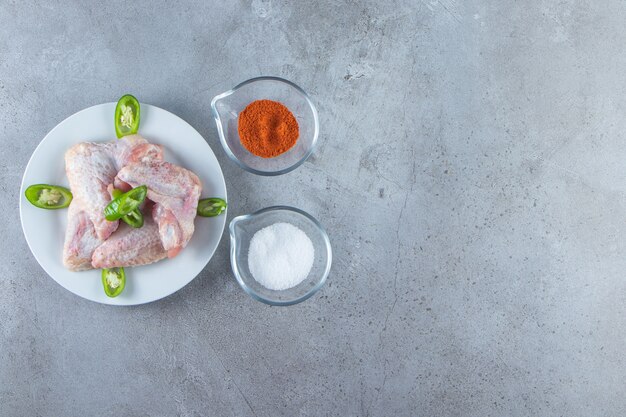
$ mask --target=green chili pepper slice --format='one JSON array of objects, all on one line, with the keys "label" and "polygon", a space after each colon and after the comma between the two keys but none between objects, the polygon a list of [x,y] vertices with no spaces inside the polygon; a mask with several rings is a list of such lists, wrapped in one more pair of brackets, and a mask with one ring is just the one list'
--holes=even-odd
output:
[{"label": "green chili pepper slice", "polygon": [[58,186],[43,184],[36,184],[28,187],[25,191],[25,196],[30,203],[38,208],[47,209],[60,209],[68,207],[73,197],[71,191],[66,188]]},{"label": "green chili pepper slice", "polygon": [[[130,226],[134,228],[141,228],[144,223],[144,218],[142,213],[138,208],[120,219]],[[122,190],[114,189],[112,194],[115,199],[123,194]]]},{"label": "green chili pepper slice", "polygon": [[127,135],[137,133],[140,121],[140,105],[138,101],[134,96],[128,94],[121,97],[118,102],[115,111],[115,128],[117,137],[120,138]]},{"label": "green chili pepper slice", "polygon": [[102,282],[104,289],[106,295],[111,298],[116,297],[121,294],[124,289],[126,280],[125,272],[123,267],[118,267],[120,268],[102,269]]},{"label": "green chili pepper slice", "polygon": [[147,187],[144,185],[135,188],[114,199],[105,207],[104,212],[106,220],[111,221],[117,220],[129,214],[139,207],[139,206],[144,200],[147,194]]},{"label": "green chili pepper slice", "polygon": [[144,219],[143,215],[139,209],[137,209],[126,215],[121,218],[125,223],[134,228],[140,228],[142,227],[144,223]]},{"label": "green chili pepper slice", "polygon": [[209,198],[203,199],[198,201],[197,215],[204,217],[214,217],[219,215],[225,211],[227,207],[226,201],[220,198]]}]

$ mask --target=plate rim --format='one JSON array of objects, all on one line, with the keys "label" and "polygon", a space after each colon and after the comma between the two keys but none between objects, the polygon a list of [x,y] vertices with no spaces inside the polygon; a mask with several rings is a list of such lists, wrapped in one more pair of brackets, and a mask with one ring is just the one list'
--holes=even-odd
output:
[{"label": "plate rim", "polygon": [[[216,252],[223,237],[226,224],[226,219],[228,212],[228,206],[223,214],[223,219],[218,241],[198,273],[186,282],[172,291],[159,297],[136,302],[109,302],[89,298],[75,292],[66,287],[50,273],[42,263],[39,256],[33,250],[24,225],[24,216],[23,211],[26,174],[31,166],[35,155],[46,139],[70,119],[95,108],[110,105],[116,106],[116,102],[105,102],[87,107],[76,112],[68,116],[58,123],[50,130],[43,137],[32,152],[22,174],[22,179],[20,183],[19,204],[20,223],[25,240],[31,253],[39,265],[43,270],[54,282],[65,290],[85,300],[99,304],[118,307],[142,305],[161,300],[176,293],[189,284],[204,270]],[[221,175],[221,182],[223,186],[225,200],[228,201],[226,183],[220,163],[208,142],[193,126],[181,117],[169,111],[158,106],[147,103],[140,102],[142,106],[146,106],[161,111],[168,113],[186,125],[198,134],[206,144],[215,159]]]}]

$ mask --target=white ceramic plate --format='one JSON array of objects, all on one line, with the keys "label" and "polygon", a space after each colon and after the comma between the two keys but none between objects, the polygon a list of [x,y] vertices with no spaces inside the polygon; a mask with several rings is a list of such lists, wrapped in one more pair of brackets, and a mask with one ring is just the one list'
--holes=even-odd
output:
[{"label": "white ceramic plate", "polygon": [[[134,305],[154,301],[172,294],[190,282],[207,265],[219,243],[226,220],[226,213],[214,218],[197,218],[195,222],[195,232],[187,247],[174,259],[166,259],[151,265],[126,269],[127,281],[124,292],[116,298],[110,298],[105,295],[102,287],[100,269],[73,273],[62,265],[62,252],[67,221],[67,210],[45,210],[34,207],[24,198],[24,191],[30,184],[45,183],[69,187],[65,172],[64,153],[73,144],[85,141],[109,141],[115,139],[114,120],[115,103],[106,103],[85,109],[67,118],[48,133],[33,153],[23,176],[20,197],[20,214],[22,226],[28,244],[35,258],[42,267],[56,282],[73,293],[89,300],[112,305]],[[226,198],[226,189],[222,171],[214,154],[205,140],[193,127],[175,115],[157,107],[141,103],[141,120],[139,133],[153,143],[165,145],[165,159],[195,172],[203,183],[202,198],[215,197]]]}]

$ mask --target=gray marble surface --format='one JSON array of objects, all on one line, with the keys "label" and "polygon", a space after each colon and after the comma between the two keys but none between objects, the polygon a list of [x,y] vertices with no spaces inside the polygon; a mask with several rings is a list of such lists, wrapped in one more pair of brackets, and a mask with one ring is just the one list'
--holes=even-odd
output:
[{"label": "gray marble surface", "polygon": [[[624,344],[626,328],[626,72],[626,7],[622,1],[433,1],[307,2],[250,1],[218,2],[107,1],[91,7],[82,2],[3,1],[0,5],[0,182],[4,220],[0,248],[0,416],[626,416],[626,370]],[[336,256],[327,285],[309,301],[290,308],[270,308],[247,297],[230,273],[226,235],[206,269],[184,289],[165,299],[141,307],[115,308],[86,301],[61,288],[37,265],[23,237],[18,218],[19,183],[29,157],[44,135],[64,118],[85,107],[115,99],[128,92],[183,117],[207,139],[222,165],[230,197],[229,218],[273,204],[287,203],[309,211],[326,225]],[[208,111],[211,97],[246,79],[263,74],[283,76],[303,86],[319,107],[322,128],[319,149],[300,169],[279,178],[264,178],[245,173],[226,158]]]}]

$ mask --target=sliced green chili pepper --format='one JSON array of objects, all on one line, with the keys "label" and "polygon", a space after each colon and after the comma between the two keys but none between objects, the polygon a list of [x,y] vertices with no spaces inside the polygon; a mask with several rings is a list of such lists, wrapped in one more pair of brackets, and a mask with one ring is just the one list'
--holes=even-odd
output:
[{"label": "sliced green chili pepper", "polygon": [[121,218],[125,223],[134,228],[140,228],[142,227],[144,223],[144,219],[143,215],[139,209],[135,209],[135,210]]},{"label": "sliced green chili pepper", "polygon": [[220,198],[209,198],[203,199],[198,201],[197,215],[204,217],[214,217],[219,215],[226,210],[227,206],[226,201]]},{"label": "sliced green chili pepper", "polygon": [[126,280],[125,272],[123,267],[119,267],[121,268],[102,269],[102,283],[104,288],[105,294],[109,297],[115,297],[122,293],[124,289]]},{"label": "sliced green chili pepper", "polygon": [[120,138],[127,135],[137,133],[140,121],[140,105],[138,101],[134,96],[128,94],[121,97],[118,102],[115,111],[115,128],[117,137]]},{"label": "sliced green chili pepper", "polygon": [[25,191],[25,196],[30,203],[39,208],[48,209],[59,209],[68,207],[73,197],[71,191],[63,187],[44,184],[36,184],[28,187]]},{"label": "sliced green chili pepper", "polygon": [[105,207],[104,212],[106,220],[112,221],[117,220],[137,209],[147,195],[147,187],[144,185],[135,188],[114,199]]},{"label": "sliced green chili pepper", "polygon": [[[130,226],[134,228],[141,228],[144,223],[144,218],[142,213],[138,208],[120,219]],[[112,194],[114,198],[120,197],[124,193],[120,190],[114,189]]]}]

